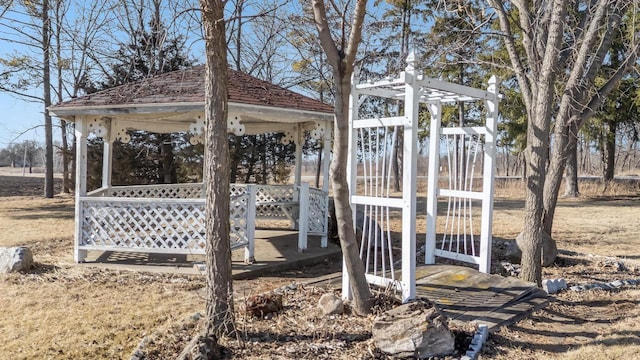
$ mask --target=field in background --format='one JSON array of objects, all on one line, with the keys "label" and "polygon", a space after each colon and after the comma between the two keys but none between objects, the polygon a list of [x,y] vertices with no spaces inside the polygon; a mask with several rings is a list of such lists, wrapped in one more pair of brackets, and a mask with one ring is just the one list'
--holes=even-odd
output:
[{"label": "field in background", "polygon": [[[60,195],[53,199],[41,199],[41,178],[0,175],[0,246],[26,245],[33,249],[37,269],[28,274],[0,275],[0,299],[4,316],[0,317],[0,359],[24,359],[39,358],[62,359],[91,358],[127,359],[142,337],[159,329],[169,327],[205,307],[202,296],[203,278],[95,269],[73,264],[73,197]],[[538,311],[530,318],[494,334],[482,358],[517,359],[523,358],[588,359],[633,358],[640,348],[640,290],[630,289],[618,292],[563,293],[547,310]],[[599,185],[582,184],[582,198],[560,199],[554,229],[559,248],[582,253],[623,257],[631,261],[640,260],[640,192],[637,184],[616,185],[604,196]],[[587,257],[562,256],[557,266],[545,269],[545,278],[564,277],[573,282],[585,282],[624,278],[640,278],[640,268],[633,265],[622,272]],[[494,234],[497,238],[512,239],[521,231],[524,205],[520,182],[512,181],[496,187]],[[271,289],[296,280],[295,274],[288,273],[283,276],[234,282],[237,298]],[[264,322],[266,332],[272,323]]]}]

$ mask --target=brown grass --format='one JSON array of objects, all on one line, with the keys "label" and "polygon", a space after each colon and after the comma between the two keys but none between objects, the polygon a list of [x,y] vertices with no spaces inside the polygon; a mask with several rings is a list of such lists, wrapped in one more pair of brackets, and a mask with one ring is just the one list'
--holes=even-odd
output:
[{"label": "brown grass", "polygon": [[[203,312],[204,302],[202,295],[203,279],[171,275],[153,275],[135,272],[103,270],[72,264],[73,199],[65,196],[47,200],[31,196],[8,196],[0,197],[0,246],[26,245],[32,248],[38,266],[29,274],[0,275],[0,302],[4,314],[0,318],[0,359],[77,359],[84,358],[107,359],[127,358],[143,337],[160,329],[171,329],[197,311]],[[561,293],[547,309],[538,311],[528,318],[493,335],[481,358],[516,359],[633,359],[640,349],[640,289],[631,288],[612,292],[597,291]],[[371,350],[371,343],[365,336],[370,318],[363,319],[344,316],[332,319],[315,314],[315,302],[323,290],[300,288],[285,298],[285,311],[271,320],[241,319],[245,331],[253,333],[252,338],[236,351],[237,358],[372,358],[379,355]],[[560,248],[585,253],[624,257],[633,262],[640,257],[637,243],[640,239],[640,197],[636,186],[625,186],[606,196],[583,185],[583,197],[576,199],[560,199],[554,230]],[[594,258],[563,254],[557,266],[545,269],[545,277],[566,277],[570,285],[606,280],[640,278],[637,266],[619,272]],[[494,231],[497,238],[512,239],[522,230],[523,200],[517,184],[496,188]],[[265,291],[294,281],[290,273],[283,276],[235,282],[236,298]],[[168,346],[157,358],[171,357],[178,349]],[[0,176],[0,189],[7,187],[8,177]],[[19,188],[19,184],[11,183],[12,188]],[[262,339],[267,335],[276,339]]]}]

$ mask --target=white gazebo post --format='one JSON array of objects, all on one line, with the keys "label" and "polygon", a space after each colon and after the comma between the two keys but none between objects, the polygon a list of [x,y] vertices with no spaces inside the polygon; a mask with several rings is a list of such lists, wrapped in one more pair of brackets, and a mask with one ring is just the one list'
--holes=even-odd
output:
[{"label": "white gazebo post", "polygon": [[[301,124],[296,124],[295,141],[295,163],[294,186],[297,190],[298,200],[298,221],[297,225],[298,233],[298,251],[303,252],[307,249],[308,237],[308,218],[309,196],[309,184],[301,182],[302,170],[302,149],[304,142],[304,131],[300,125]],[[296,224],[294,223],[294,229]]]},{"label": "white gazebo post", "polygon": [[76,152],[76,177],[75,192],[76,196],[75,211],[75,228],[74,251],[74,259],[76,263],[83,262],[87,255],[87,251],[78,249],[82,240],[82,218],[83,220],[81,197],[85,197],[87,193],[87,122],[85,117],[82,117],[75,122]]},{"label": "white gazebo post", "polygon": [[103,155],[102,178],[102,188],[108,189],[111,185],[112,173],[113,145],[112,130],[112,120],[105,120],[106,133],[103,137]]},{"label": "white gazebo post", "polygon": [[323,228],[327,230],[324,236],[321,237],[321,247],[325,249],[328,245],[328,220],[329,208],[328,204],[329,178],[329,167],[331,160],[330,158],[331,154],[331,124],[327,122],[324,125],[323,134],[324,132],[323,141],[323,152],[322,150],[323,162],[322,166],[323,178],[322,189],[327,195],[325,201],[325,208],[327,212],[324,221],[324,226]]},{"label": "white gazebo post", "polygon": [[294,184],[297,188],[301,183],[302,169],[302,149],[304,142],[304,132],[300,124],[296,124],[295,128],[296,128],[294,136],[295,136],[295,165]]}]

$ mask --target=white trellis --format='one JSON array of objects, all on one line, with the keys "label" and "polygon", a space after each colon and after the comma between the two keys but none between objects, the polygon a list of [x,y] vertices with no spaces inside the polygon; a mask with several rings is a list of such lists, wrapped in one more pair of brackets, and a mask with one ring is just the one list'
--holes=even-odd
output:
[{"label": "white trellis", "polygon": [[[364,262],[367,280],[377,286],[391,286],[401,291],[404,302],[415,297],[416,257],[417,199],[426,197],[426,219],[425,264],[433,264],[438,256],[476,264],[481,272],[488,272],[490,267],[491,225],[492,221],[496,122],[499,98],[496,79],[492,77],[486,90],[473,88],[426,77],[416,72],[413,53],[407,59],[408,67],[396,78],[361,83],[353,79],[350,103],[350,141],[349,162],[350,202],[361,215],[354,217],[360,230],[361,257]],[[479,126],[441,127],[442,105],[457,102],[482,102],[484,106],[484,124]],[[417,187],[418,133],[421,129],[418,118],[421,103],[426,105],[430,114],[429,154],[427,192],[420,194]],[[378,97],[404,102],[403,113],[396,116],[376,118],[360,118],[360,108],[367,97]],[[402,153],[401,174],[401,192],[393,192],[392,177],[394,164],[392,158],[399,132],[403,140],[398,151]],[[401,216],[401,243],[395,243],[392,219]],[[349,280],[347,272],[343,271],[343,297],[349,298]],[[438,232],[438,199],[442,200],[445,215]]]}]

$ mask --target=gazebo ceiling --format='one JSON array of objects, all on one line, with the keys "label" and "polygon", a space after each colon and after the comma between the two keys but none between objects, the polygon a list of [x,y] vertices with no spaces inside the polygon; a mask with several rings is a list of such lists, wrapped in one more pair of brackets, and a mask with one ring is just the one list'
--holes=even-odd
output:
[{"label": "gazebo ceiling", "polygon": [[[51,106],[49,110],[53,115],[73,121],[76,116],[105,116],[132,121],[188,121],[193,119],[193,114],[204,114],[205,92],[204,88],[205,66],[199,65],[190,68],[157,75],[152,77],[83,96]],[[333,107],[313,99],[238,71],[228,69],[228,80],[229,117],[237,117],[243,122],[265,122],[296,123],[314,121],[333,121]]]}]

